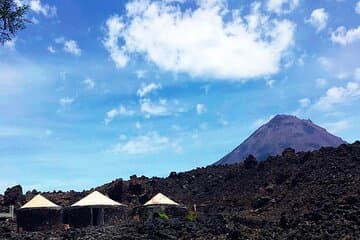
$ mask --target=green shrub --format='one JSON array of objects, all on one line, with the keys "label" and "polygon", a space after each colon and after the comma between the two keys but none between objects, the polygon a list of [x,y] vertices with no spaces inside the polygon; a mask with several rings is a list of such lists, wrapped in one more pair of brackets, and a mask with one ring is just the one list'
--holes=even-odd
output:
[{"label": "green shrub", "polygon": [[169,216],[165,213],[159,213],[159,217],[164,220],[169,220]]},{"label": "green shrub", "polygon": [[193,211],[189,211],[185,218],[187,221],[191,221],[191,222],[195,221],[197,216],[196,214],[197,213]]}]

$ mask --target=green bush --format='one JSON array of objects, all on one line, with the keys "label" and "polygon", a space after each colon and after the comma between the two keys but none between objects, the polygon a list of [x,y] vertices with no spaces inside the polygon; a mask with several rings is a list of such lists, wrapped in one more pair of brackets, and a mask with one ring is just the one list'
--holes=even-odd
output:
[{"label": "green bush", "polygon": [[191,222],[195,221],[197,216],[196,214],[197,213],[193,211],[189,211],[185,218],[187,221],[191,221]]},{"label": "green bush", "polygon": [[169,216],[165,213],[159,213],[159,217],[164,220],[169,220]]}]

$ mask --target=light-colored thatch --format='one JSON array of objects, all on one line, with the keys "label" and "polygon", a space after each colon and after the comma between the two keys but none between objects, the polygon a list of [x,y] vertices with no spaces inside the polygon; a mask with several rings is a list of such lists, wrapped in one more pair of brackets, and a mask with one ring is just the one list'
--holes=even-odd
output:
[{"label": "light-colored thatch", "polygon": [[179,204],[169,198],[161,193],[159,193],[154,196],[154,197],[144,204],[145,206],[150,205],[179,205]]},{"label": "light-colored thatch", "polygon": [[36,208],[62,208],[44,197],[40,194],[39,194],[37,195],[31,199],[31,200],[21,207],[21,209]]},{"label": "light-colored thatch", "polygon": [[72,207],[77,207],[96,206],[125,206],[109,198],[97,191],[94,191],[88,195],[72,205]]}]

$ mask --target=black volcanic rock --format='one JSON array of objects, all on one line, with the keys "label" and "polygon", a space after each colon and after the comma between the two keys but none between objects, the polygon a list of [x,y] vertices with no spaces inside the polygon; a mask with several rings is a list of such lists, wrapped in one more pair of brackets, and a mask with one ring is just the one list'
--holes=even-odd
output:
[{"label": "black volcanic rock", "polygon": [[248,155],[252,154],[259,160],[263,160],[270,156],[279,155],[285,148],[293,148],[296,152],[303,151],[310,151],[318,149],[325,146],[336,147],[347,142],[331,134],[324,129],[318,126],[309,120],[302,120],[294,116],[288,115],[277,115],[258,129],[248,138],[231,152],[215,163],[215,165],[230,164],[236,163],[244,160]]},{"label": "black volcanic rock", "polygon": [[17,185],[7,189],[4,194],[4,199],[3,199],[5,207],[6,206],[14,205],[17,206],[21,206],[25,199],[23,195],[22,187],[19,185]]},{"label": "black volcanic rock", "polygon": [[[166,178],[140,178],[134,177],[129,181],[117,181],[98,187],[105,195],[111,192],[116,196],[122,196],[122,203],[128,204],[130,208],[139,204],[144,193],[151,197],[157,192],[161,192],[192,210],[196,203],[196,218],[193,222],[183,218],[172,218],[165,220],[159,218],[143,223],[131,218],[114,226],[92,227],[79,229],[57,230],[17,233],[15,222],[0,222],[0,239],[26,240],[51,239],[184,239],[252,239],[256,240],[301,239],[334,239],[351,240],[360,239],[360,141],[353,144],[343,144],[337,148],[323,147],[316,151],[294,153],[292,149],[287,149],[281,154],[256,164],[255,158],[249,157],[247,167],[244,163],[228,165],[210,166],[176,174]],[[86,192],[79,191],[42,193],[48,198],[58,204],[67,206],[82,197]],[[127,188],[130,182],[136,186],[141,185],[141,191]]]}]

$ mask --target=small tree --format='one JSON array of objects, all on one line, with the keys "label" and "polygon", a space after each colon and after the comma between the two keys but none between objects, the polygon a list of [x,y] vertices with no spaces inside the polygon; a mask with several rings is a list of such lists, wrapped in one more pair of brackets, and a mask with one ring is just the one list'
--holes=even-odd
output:
[{"label": "small tree", "polygon": [[30,22],[30,21],[25,18],[25,15],[28,9],[28,5],[19,6],[13,1],[15,0],[0,0],[0,43],[3,44],[7,41],[11,41],[13,37],[15,37],[17,32],[25,28],[25,23]]}]

